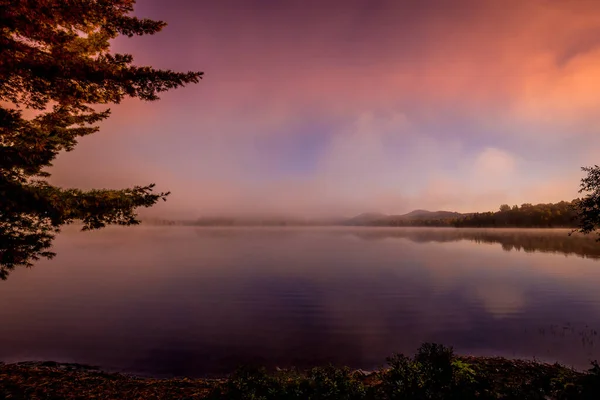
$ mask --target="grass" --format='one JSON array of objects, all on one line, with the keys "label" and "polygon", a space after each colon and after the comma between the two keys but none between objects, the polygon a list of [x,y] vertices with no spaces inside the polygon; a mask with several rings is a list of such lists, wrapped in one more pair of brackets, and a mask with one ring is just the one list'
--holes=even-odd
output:
[{"label": "grass", "polygon": [[269,372],[259,368],[241,368],[227,378],[210,380],[194,379],[149,379],[117,374],[108,374],[101,371],[78,366],[52,363],[25,363],[0,365],[0,399],[171,399],[250,399],[254,400],[285,399],[343,400],[374,399],[462,399],[558,399],[600,399],[600,366],[595,362],[587,372],[576,371],[560,365],[499,358],[463,357],[454,355],[451,349],[435,344],[423,344],[414,357],[394,355],[387,360],[387,367],[368,374],[358,371],[330,366],[313,368],[307,371],[290,370]]}]

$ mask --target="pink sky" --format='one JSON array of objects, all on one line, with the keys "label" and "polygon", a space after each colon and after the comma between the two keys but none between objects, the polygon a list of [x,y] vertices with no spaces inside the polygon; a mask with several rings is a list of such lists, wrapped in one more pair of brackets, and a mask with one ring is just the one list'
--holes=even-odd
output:
[{"label": "pink sky", "polygon": [[54,166],[54,182],[68,186],[113,187],[152,183],[173,193],[168,202],[152,210],[155,215],[191,216],[248,211],[302,214],[351,214],[369,211],[400,213],[416,208],[480,211],[497,209],[501,203],[552,202],[576,198],[582,166],[597,163],[600,153],[600,3],[585,0],[471,1],[319,1],[221,0],[217,2],[184,0],[139,0],[136,12],[139,16],[165,20],[170,25],[157,36],[116,40],[114,51],[132,53],[137,63],[181,70],[204,70],[202,83],[165,94],[158,103],[127,101],[113,108],[113,115],[98,134],[83,139],[74,152],[61,155]]}]

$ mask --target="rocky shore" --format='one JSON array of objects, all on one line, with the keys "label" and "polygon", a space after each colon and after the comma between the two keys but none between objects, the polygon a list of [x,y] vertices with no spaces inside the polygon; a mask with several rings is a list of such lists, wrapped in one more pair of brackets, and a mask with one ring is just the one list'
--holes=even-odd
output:
[{"label": "rocky shore", "polygon": [[218,379],[191,379],[187,378],[161,379],[146,378],[123,374],[104,372],[96,368],[77,364],[62,364],[51,362],[29,362],[13,364],[0,364],[0,399],[117,399],[122,400],[137,399],[386,399],[600,399],[600,368],[594,363],[589,371],[578,371],[556,364],[497,358],[455,356],[449,349],[435,345],[424,345],[413,358],[397,355],[390,357],[386,368],[372,372],[333,367],[319,367],[307,371],[285,370],[269,371],[253,368],[242,368],[229,376]]}]

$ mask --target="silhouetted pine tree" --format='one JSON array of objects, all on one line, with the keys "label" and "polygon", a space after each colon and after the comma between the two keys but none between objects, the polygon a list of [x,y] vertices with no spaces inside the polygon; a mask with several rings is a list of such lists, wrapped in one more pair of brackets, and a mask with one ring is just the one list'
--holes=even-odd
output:
[{"label": "silhouetted pine tree", "polygon": [[62,225],[78,220],[82,221],[85,229],[96,229],[110,224],[129,225],[138,223],[135,211],[136,207],[149,207],[169,194],[153,192],[153,185],[141,186],[120,190],[96,190],[86,191],[56,187],[48,183],[46,170],[60,151],[70,151],[75,147],[78,138],[98,131],[97,123],[109,117],[110,110],[99,111],[96,105],[117,104],[127,96],[149,101],[157,100],[160,92],[197,82],[202,76],[201,72],[179,72],[136,66],[131,55],[110,53],[110,40],[120,35],[132,36],[157,33],[165,26],[164,22],[131,17],[135,0],[0,0],[0,278],[5,279],[9,271],[20,264],[28,266],[36,259],[55,255],[50,251],[52,240]]}]

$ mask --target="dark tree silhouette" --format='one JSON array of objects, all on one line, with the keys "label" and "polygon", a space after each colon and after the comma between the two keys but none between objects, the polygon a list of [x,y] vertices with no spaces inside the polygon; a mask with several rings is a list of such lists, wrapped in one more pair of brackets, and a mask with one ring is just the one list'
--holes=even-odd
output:
[{"label": "dark tree silhouette", "polygon": [[577,200],[569,202],[562,201],[558,203],[539,204],[533,205],[529,203],[525,203],[520,206],[509,207],[508,205],[501,205],[500,211],[494,212],[474,213],[452,221],[452,224],[457,227],[493,227],[552,228],[565,227],[572,228],[577,226],[577,214],[576,210]]},{"label": "dark tree silhouette", "polygon": [[[385,216],[364,222],[351,221],[353,225],[412,227],[420,226],[425,227],[468,227],[483,228],[487,227],[542,228],[573,228],[577,226],[577,214],[576,207],[579,200],[574,200],[570,202],[562,201],[558,203],[539,204],[533,205],[529,203],[525,203],[520,206],[511,206],[504,204],[499,207],[499,211],[491,212],[461,214],[441,211],[442,215],[433,217],[426,215],[422,218],[406,218],[406,216]],[[439,212],[431,215],[440,214]]]},{"label": "dark tree silhouette", "polygon": [[149,207],[169,194],[154,192],[152,184],[119,190],[98,190],[84,191],[53,186],[46,179],[50,174],[46,171],[59,152],[73,150],[78,138],[98,131],[97,123],[109,117],[111,110],[98,108],[110,103],[117,104],[127,96],[149,101],[157,100],[159,92],[198,82],[203,72],[176,72],[134,65],[132,55],[111,53],[109,41],[120,35],[131,36],[157,33],[165,26],[164,22],[137,18],[131,15],[135,0],[0,0],[0,278],[5,279],[9,271],[20,265],[28,266],[41,257],[51,258],[54,254],[50,250],[52,240],[62,225],[81,219],[84,230],[101,228],[109,224],[129,225],[139,223],[135,211],[137,207]]},{"label": "dark tree silhouette", "polygon": [[[592,167],[583,167],[582,170],[587,173],[586,177],[582,178],[579,193],[584,193],[585,197],[577,201],[576,208],[579,224],[577,231],[588,234],[597,230],[600,226],[600,168],[597,164]],[[600,241],[600,237],[597,239]]]}]

